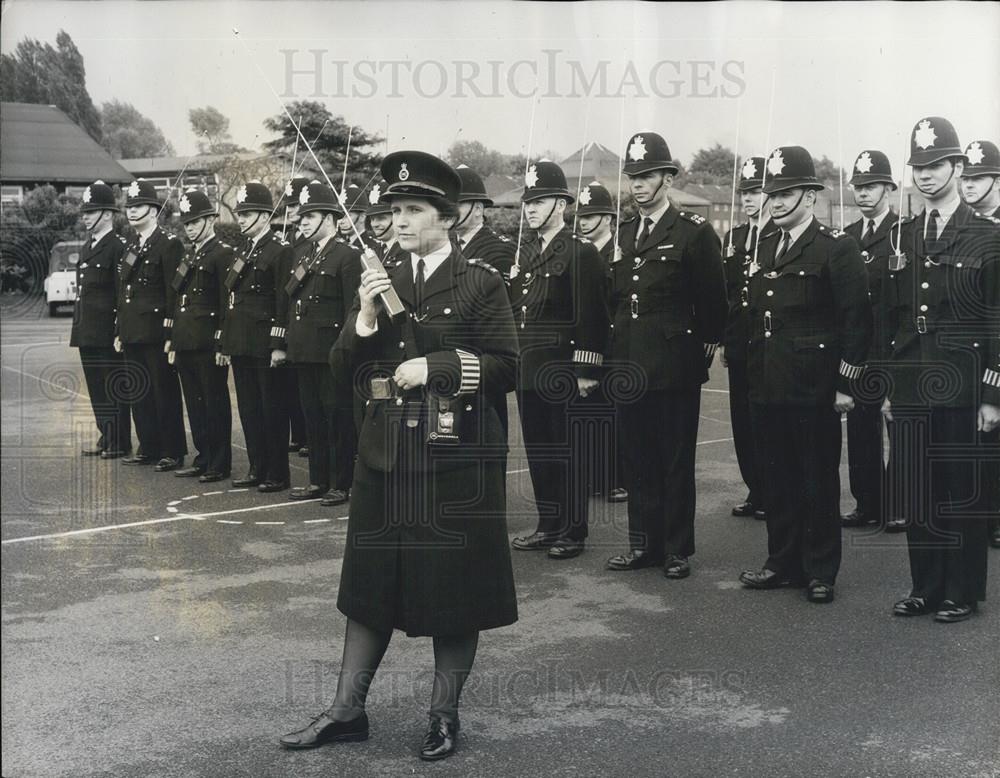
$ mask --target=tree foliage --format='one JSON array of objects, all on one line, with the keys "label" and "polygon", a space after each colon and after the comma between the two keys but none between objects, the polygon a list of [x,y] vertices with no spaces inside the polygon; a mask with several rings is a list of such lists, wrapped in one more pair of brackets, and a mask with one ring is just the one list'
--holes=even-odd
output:
[{"label": "tree foliage", "polygon": [[102,125],[100,116],[86,88],[86,74],[82,56],[68,33],[61,29],[56,38],[56,47],[28,37],[18,43],[12,54],[0,54],[0,97],[3,101],[55,105],[99,143],[102,137]]},{"label": "tree foliage", "polygon": [[197,145],[200,153],[207,154],[230,154],[244,150],[237,144],[233,143],[229,132],[230,120],[213,106],[207,106],[203,108],[193,108],[189,110],[189,121],[193,131],[197,138]]},{"label": "tree foliage", "polygon": [[691,183],[701,184],[731,185],[735,158],[734,151],[717,143],[710,148],[700,149],[695,153],[687,173],[686,180]]},{"label": "tree foliage", "polygon": [[101,115],[104,137],[102,145],[115,159],[143,157],[171,156],[175,153],[173,147],[166,139],[158,127],[129,103],[113,100],[102,105]]}]

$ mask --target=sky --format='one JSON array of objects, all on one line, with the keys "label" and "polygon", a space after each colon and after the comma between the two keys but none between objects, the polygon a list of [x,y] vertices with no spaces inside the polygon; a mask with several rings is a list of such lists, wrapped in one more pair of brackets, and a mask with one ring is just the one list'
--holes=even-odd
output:
[{"label": "sky", "polygon": [[953,122],[963,143],[984,138],[1000,142],[1000,3],[642,3],[411,2],[403,0],[324,2],[205,0],[156,2],[4,0],[0,46],[7,53],[25,36],[53,43],[59,28],[68,31],[84,56],[89,93],[97,104],[114,98],[132,103],[162,129],[181,156],[195,152],[195,139],[186,118],[189,108],[213,105],[230,118],[233,141],[253,149],[272,136],[261,125],[290,99],[319,99],[349,123],[387,137],[387,149],[417,148],[441,155],[455,140],[476,140],[507,153],[533,153],[549,148],[567,155],[587,142],[597,141],[621,153],[632,132],[652,129],[665,137],[674,157],[687,164],[696,150],[720,143],[746,155],[793,143],[850,166],[861,148],[884,149],[898,172],[906,153],[910,129],[923,116],[945,116]]}]

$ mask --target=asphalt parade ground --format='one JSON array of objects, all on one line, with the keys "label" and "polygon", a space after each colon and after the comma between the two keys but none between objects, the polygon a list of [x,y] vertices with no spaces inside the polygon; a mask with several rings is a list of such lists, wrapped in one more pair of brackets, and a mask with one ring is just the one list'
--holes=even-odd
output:
[{"label": "asphalt parade ground", "polygon": [[[556,562],[539,553],[513,552],[521,620],[511,627],[483,633],[476,665],[463,697],[459,753],[437,765],[418,762],[433,669],[430,640],[395,636],[369,698],[371,740],[305,752],[282,751],[277,736],[303,725],[332,701],[346,622],[335,608],[348,508],[288,502],[288,493],[262,495],[78,455],[96,436],[76,351],[68,347],[70,321],[5,303],[2,322],[2,776],[183,776],[478,775],[783,776],[998,776],[1000,770],[1000,552],[991,551],[989,598],[975,618],[955,625],[892,617],[890,607],[909,586],[904,536],[847,529],[835,603],[810,605],[801,590],[747,591],[736,582],[741,569],[760,567],[767,553],[764,523],[730,516],[730,507],[745,497],[732,446],[725,372],[717,363],[702,396],[698,457],[697,551],[688,580],[665,580],[658,568],[623,574],[604,571],[605,559],[625,549],[626,507],[592,500],[589,548],[580,558]],[[536,519],[519,435],[511,435],[508,526],[511,536],[531,532]],[[234,400],[234,474],[245,473],[246,456]],[[293,486],[306,484],[306,460],[292,457]],[[843,509],[852,507],[843,464]]]}]

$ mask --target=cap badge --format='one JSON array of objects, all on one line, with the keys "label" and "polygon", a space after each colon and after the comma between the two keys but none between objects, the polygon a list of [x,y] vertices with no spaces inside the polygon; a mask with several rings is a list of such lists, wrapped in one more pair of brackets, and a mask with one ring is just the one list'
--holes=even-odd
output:
[{"label": "cap badge", "polygon": [[182,213],[189,213],[191,210],[191,204],[186,194],[181,197],[179,204],[179,208]]},{"label": "cap badge", "polygon": [[873,163],[870,153],[868,151],[864,151],[857,159],[855,167],[857,171],[863,174],[867,174],[871,171]]},{"label": "cap badge", "polygon": [[647,153],[643,137],[640,135],[636,135],[630,145],[628,154],[631,161],[639,161],[644,159]]},{"label": "cap badge", "polygon": [[768,171],[773,176],[780,176],[785,166],[782,156],[781,148],[775,149],[768,161],[767,165]]},{"label": "cap badge", "polygon": [[241,185],[237,192],[237,203],[244,203],[247,199],[247,189],[246,185]]},{"label": "cap badge", "polygon": [[538,181],[537,165],[532,164],[529,168],[525,176],[525,184],[527,188],[531,188],[535,187]]},{"label": "cap badge", "polygon": [[369,192],[369,204],[373,206],[378,204],[381,194],[380,189],[380,185],[376,184]]},{"label": "cap badge", "polygon": [[919,148],[924,149],[934,146],[937,136],[929,120],[924,120],[918,123],[918,128],[913,135],[916,143]]},{"label": "cap badge", "polygon": [[284,192],[285,196],[291,197],[293,194],[293,188],[292,183],[290,180],[286,185]]},{"label": "cap badge", "polygon": [[139,196],[140,192],[138,181],[133,181],[130,185],[128,189],[128,195],[131,197],[135,197]]},{"label": "cap badge", "polygon": [[85,203],[90,203],[92,198],[91,189],[88,185],[85,189],[82,195],[82,201]]},{"label": "cap badge", "polygon": [[979,141],[975,141],[966,149],[966,155],[971,165],[979,165],[982,163],[985,156]]},{"label": "cap badge", "polygon": [[579,200],[579,204],[585,206],[589,205],[591,201],[591,191],[589,185],[580,191]]},{"label": "cap badge", "polygon": [[310,199],[309,186],[307,185],[302,188],[300,192],[299,199],[300,205],[304,205],[308,203]]},{"label": "cap badge", "polygon": [[754,179],[757,175],[756,164],[752,158],[748,158],[745,162],[742,168],[741,174],[743,179]]},{"label": "cap badge", "polygon": [[407,168],[407,163],[402,163],[400,170],[398,174],[398,179],[405,182],[410,178],[410,174]]}]

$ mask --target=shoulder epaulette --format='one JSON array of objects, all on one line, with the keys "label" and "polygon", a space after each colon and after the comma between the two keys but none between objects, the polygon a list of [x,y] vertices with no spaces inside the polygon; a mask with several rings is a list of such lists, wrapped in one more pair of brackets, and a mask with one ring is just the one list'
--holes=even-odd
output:
[{"label": "shoulder epaulette", "polygon": [[474,266],[495,274],[499,274],[501,272],[496,268],[492,266],[492,265],[481,259],[475,258],[470,258],[466,260],[470,266]]},{"label": "shoulder epaulette", "polygon": [[633,216],[632,218],[626,219],[621,222],[622,225],[635,222],[637,223],[639,219],[638,220],[638,216]]},{"label": "shoulder epaulette", "polygon": [[115,234],[118,239],[122,244],[122,245],[127,247],[129,245],[129,241],[123,236],[119,234],[115,233]]},{"label": "shoulder epaulette", "polygon": [[166,236],[168,240],[177,240],[176,236],[168,232],[164,231]]},{"label": "shoulder epaulette", "polygon": [[283,239],[276,233],[271,233],[272,240],[280,245],[289,247],[290,243]]},{"label": "shoulder epaulette", "polygon": [[509,237],[497,234],[497,236],[501,242],[509,243],[513,242]]},{"label": "shoulder epaulette", "polygon": [[583,236],[576,233],[572,233],[573,237],[578,241],[582,243],[588,244],[593,243],[589,239]]},{"label": "shoulder epaulette", "polygon": [[834,239],[838,239],[847,236],[847,233],[835,228],[829,227],[826,225],[820,224],[818,229],[821,234],[824,234]]},{"label": "shoulder epaulette", "polygon": [[704,224],[707,220],[702,216],[698,214],[684,211],[680,211],[678,215],[697,225]]},{"label": "shoulder epaulette", "polygon": [[980,212],[974,212],[974,216],[978,218],[989,222],[996,225],[1000,225],[1000,219],[988,214],[978,213]]}]

